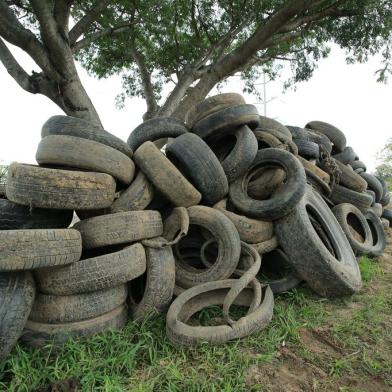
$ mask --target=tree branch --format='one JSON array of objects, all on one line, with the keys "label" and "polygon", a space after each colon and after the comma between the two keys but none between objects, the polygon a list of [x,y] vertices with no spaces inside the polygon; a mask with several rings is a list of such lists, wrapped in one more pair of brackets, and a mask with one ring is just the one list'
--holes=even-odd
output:
[{"label": "tree branch", "polygon": [[54,10],[53,12],[55,20],[60,30],[66,35],[68,35],[68,26],[70,13],[72,4],[74,3],[74,0],[55,0],[54,6]]},{"label": "tree branch", "polygon": [[69,33],[69,37],[71,45],[75,43],[80,36],[86,33],[88,29],[91,25],[100,15],[103,10],[108,6],[111,1],[109,0],[99,0],[74,26]]}]

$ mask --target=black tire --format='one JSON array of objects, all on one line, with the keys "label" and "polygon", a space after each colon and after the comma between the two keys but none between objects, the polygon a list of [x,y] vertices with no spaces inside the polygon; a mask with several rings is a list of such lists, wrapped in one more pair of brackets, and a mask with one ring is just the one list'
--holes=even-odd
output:
[{"label": "black tire", "polygon": [[12,202],[6,199],[0,199],[0,230],[34,229],[47,229],[66,228],[71,224],[73,216],[73,211],[67,210],[51,210],[36,208],[30,210],[29,207],[20,205]]},{"label": "black tire", "polygon": [[90,293],[65,296],[46,295],[41,293],[36,296],[33,307],[29,316],[29,320],[35,322],[49,324],[58,324],[78,322],[94,318],[111,311],[124,303],[127,298],[128,290],[126,284],[122,284],[108,289]]},{"label": "black tire", "polygon": [[286,174],[284,170],[277,167],[267,167],[259,173],[256,174],[254,179],[252,178],[249,182],[247,188],[247,192],[249,196],[253,199],[262,200],[270,198],[273,193],[283,184],[286,178]]},{"label": "black tire", "polygon": [[114,180],[110,175],[102,173],[84,172],[54,169],[44,168],[36,166],[14,163],[9,166],[6,191],[8,199],[16,203],[31,207],[35,207],[51,209],[61,209],[72,210],[76,209],[83,210],[97,209],[109,207],[114,200],[116,184]]},{"label": "black tire", "polygon": [[[259,151],[254,161],[246,174],[231,184],[229,189],[230,199],[238,210],[250,217],[272,221],[290,213],[290,212],[301,199],[305,191],[306,177],[304,168],[297,158],[287,151],[272,148],[270,149],[264,149]],[[252,199],[247,193],[247,186],[253,170],[260,166],[272,166],[270,165],[279,167],[284,169],[286,173],[286,181],[278,191],[270,199],[264,200],[260,200]]]},{"label": "black tire", "polygon": [[186,115],[185,120],[188,127],[191,128],[199,121],[207,116],[225,108],[246,104],[245,100],[240,94],[232,93],[224,93],[213,96],[207,98],[194,106],[190,109]]},{"label": "black tire", "polygon": [[378,176],[376,176],[376,177],[382,186],[383,190],[383,194],[381,200],[380,199],[380,204],[382,204],[382,206],[386,206],[388,205],[390,201],[390,197],[388,189],[388,186],[385,180],[382,178]]},{"label": "black tire", "polygon": [[154,197],[154,188],[153,186],[143,173],[142,171],[139,171],[135,178],[129,187],[120,193],[119,197],[114,201],[109,210],[113,213],[119,212],[132,211],[143,210],[150,204]]},{"label": "black tire", "polygon": [[372,206],[376,201],[376,195],[374,191],[367,189],[366,192],[368,194],[372,197]]},{"label": "black tire", "polygon": [[66,265],[75,262],[79,260],[82,252],[82,245],[80,233],[73,229],[36,229],[32,230],[8,230],[0,231],[0,272],[5,271],[29,270],[33,269]]},{"label": "black tire", "polygon": [[113,148],[97,142],[71,136],[51,135],[42,139],[39,144],[36,154],[36,159],[39,165],[52,165],[83,169],[98,172],[106,173],[116,178],[124,184],[130,184],[134,176],[135,168],[133,161],[126,155]]},{"label": "black tire", "polygon": [[202,197],[199,191],[188,181],[168,158],[155,146],[153,142],[147,141],[140,146],[136,151],[134,155],[134,159],[146,176],[165,197],[173,204],[178,207],[186,207],[198,204]]},{"label": "black tire", "polygon": [[391,201],[391,194],[388,192],[387,192],[380,201],[380,205],[381,203],[383,207],[388,206]]},{"label": "black tire", "polygon": [[134,321],[139,322],[156,317],[157,315],[166,311],[172,299],[175,285],[175,261],[171,246],[165,246],[162,248],[157,248],[145,247],[147,263],[147,269],[145,274],[129,283],[129,295],[130,311]]},{"label": "black tire", "polygon": [[348,203],[352,204],[357,207],[363,212],[367,210],[371,205],[373,201],[372,196],[367,193],[360,193],[339,185],[335,185],[332,189],[332,192],[330,198],[332,202],[336,205],[343,203]]},{"label": "black tire", "polygon": [[319,121],[313,121],[306,124],[305,128],[316,130],[321,133],[325,135],[329,138],[336,148],[342,151],[346,148],[346,138],[343,132],[334,126],[325,122]]},{"label": "black tire", "polygon": [[308,170],[309,169],[305,169],[307,183],[311,185],[316,192],[323,196],[329,197],[332,191],[329,185],[313,172]]},{"label": "black tire", "polygon": [[293,139],[300,139],[312,142],[317,144],[322,147],[323,151],[329,154],[332,152],[332,144],[328,137],[320,132],[315,130],[307,129],[302,129],[304,128],[289,126],[291,127],[287,127],[290,131],[292,135]]},{"label": "black tire", "polygon": [[260,119],[256,107],[252,105],[247,104],[241,105],[234,106],[220,110],[202,119],[196,123],[192,129],[192,131],[200,137],[204,139],[213,135],[216,136],[225,134],[243,125],[248,125],[249,128],[254,129],[258,127],[260,123]]},{"label": "black tire", "polygon": [[263,131],[276,131],[284,135],[290,139],[291,141],[292,137],[291,133],[288,128],[276,120],[263,116],[259,115],[259,120],[260,124],[259,124],[258,128]]},{"label": "black tire", "polygon": [[373,203],[371,207],[369,208],[380,218],[381,218],[383,213],[383,208],[381,204],[379,203]]},{"label": "black tire", "polygon": [[381,216],[385,219],[387,219],[390,223],[391,225],[392,223],[392,210],[390,209],[388,209],[384,208],[382,212],[382,215]]},{"label": "black tire", "polygon": [[[345,235],[335,217],[320,195],[307,188],[306,192],[300,203],[295,207],[292,213],[275,222],[275,230],[282,248],[288,256],[299,277],[305,280],[311,288],[321,296],[332,297],[350,295],[358,291],[361,286],[361,276],[355,256]],[[321,225],[334,246],[338,260],[328,250],[312,225],[309,215],[316,219]]]},{"label": "black tire", "polygon": [[354,169],[352,170],[363,169],[366,173],[367,168],[365,164],[360,160],[357,160],[349,162],[350,166]]},{"label": "black tire", "polygon": [[381,200],[383,196],[383,187],[379,180],[374,176],[368,173],[364,172],[360,174],[359,174],[367,183],[369,189],[375,192],[375,202],[379,203]]},{"label": "black tire", "polygon": [[[221,138],[213,141],[207,140],[207,142],[219,160],[225,173],[229,183],[243,175],[252,163],[258,151],[258,144],[254,133],[246,125],[226,136],[229,138]],[[233,144],[228,143],[231,138],[235,140]]]},{"label": "black tire", "polygon": [[181,135],[188,132],[188,130],[182,121],[173,117],[157,117],[146,121],[142,123],[133,130],[130,135],[127,142],[130,148],[134,151],[139,147],[146,141],[151,141],[153,142],[165,138],[173,138]]},{"label": "black tire", "polygon": [[[192,287],[199,284],[217,280],[226,279],[231,276],[237,266],[240,256],[241,247],[239,235],[233,223],[221,212],[212,208],[201,206],[188,207],[190,226],[195,225],[207,230],[216,240],[218,244],[219,251],[217,259],[210,268],[200,270],[189,265],[176,258],[176,284],[181,287],[186,288]],[[180,240],[179,245],[181,245],[181,241],[187,241],[187,235]]]},{"label": "black tire", "polygon": [[35,295],[35,286],[33,278],[30,272],[12,272],[10,273],[0,273],[0,364],[3,362],[14,346],[22,333],[24,327],[27,320],[33,304]]},{"label": "black tire", "polygon": [[389,229],[391,225],[388,219],[382,218],[381,217],[381,221],[384,229],[384,232],[387,232],[388,228]]},{"label": "black tire", "polygon": [[132,157],[132,151],[124,141],[97,126],[85,120],[69,116],[57,115],[48,119],[44,124],[41,131],[41,136],[44,137],[51,135],[67,135],[95,141],[113,148],[121,152],[130,157]]},{"label": "black tire", "polygon": [[138,243],[118,251],[94,257],[83,259],[68,266],[53,268],[40,269],[35,272],[35,276],[40,292],[47,294],[58,295],[70,295],[87,293],[102,290],[122,284],[132,280],[143,274],[146,269],[146,258],[144,249],[142,245]]},{"label": "black tire", "polygon": [[320,155],[320,150],[319,145],[311,141],[306,140],[302,139],[293,139],[293,141],[296,145],[298,149],[298,154],[303,157],[307,159],[318,159]]},{"label": "black tire", "polygon": [[158,211],[152,211],[147,210],[143,211],[134,211],[122,212],[94,217],[76,223],[73,227],[80,232],[82,237],[83,249],[92,249],[110,245],[125,244],[130,243],[144,239],[160,236],[163,232],[163,225],[161,215]]},{"label": "black tire", "polygon": [[373,244],[373,240],[371,231],[365,217],[358,208],[351,204],[347,203],[336,205],[332,210],[332,211],[344,232],[353,250],[356,255],[361,255],[369,253]]},{"label": "black tire", "polygon": [[373,243],[371,248],[368,254],[373,257],[381,256],[384,252],[386,247],[387,242],[385,232],[380,218],[376,216],[375,212],[369,210],[365,213],[365,217],[372,233]]},{"label": "black tire", "polygon": [[261,267],[258,276],[259,281],[269,286],[274,294],[277,294],[289,291],[298,286],[301,280],[296,274],[292,267],[288,257],[282,250],[279,248],[263,254]]},{"label": "black tire", "polygon": [[352,147],[347,147],[341,152],[333,155],[333,159],[334,158],[344,164],[347,164],[352,161],[355,160],[356,156],[356,154]]},{"label": "black tire", "polygon": [[27,322],[21,338],[22,342],[29,347],[38,348],[42,348],[50,344],[57,346],[64,344],[71,339],[84,339],[108,330],[117,330],[122,328],[126,325],[128,317],[127,310],[124,304],[109,312],[92,319],[72,323],[56,324],[39,323],[31,321]]},{"label": "black tire", "polygon": [[206,205],[211,205],[222,199],[228,192],[228,182],[224,171],[217,157],[205,142],[201,138],[194,134],[188,133],[177,138],[167,146],[166,151],[167,156],[182,173],[198,190],[202,195],[202,200]]}]

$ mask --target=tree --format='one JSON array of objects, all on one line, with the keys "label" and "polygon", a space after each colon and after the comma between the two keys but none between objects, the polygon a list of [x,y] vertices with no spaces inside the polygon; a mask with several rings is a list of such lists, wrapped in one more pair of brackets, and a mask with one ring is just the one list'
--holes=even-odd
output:
[{"label": "tree", "polygon": [[378,159],[381,163],[380,165],[376,167],[376,175],[381,178],[385,180],[387,183],[390,191],[392,191],[392,139],[389,139],[389,140],[386,145],[381,151],[379,154]]},{"label": "tree", "polygon": [[[171,115],[181,118],[194,103],[203,99],[213,87],[234,75],[241,75],[247,92],[256,92],[254,81],[263,71],[272,78],[277,76],[282,62],[290,62],[294,74],[292,82],[309,79],[320,57],[328,56],[328,43],[333,41],[348,51],[347,61],[366,61],[369,55],[382,52],[383,64],[378,73],[380,80],[384,80],[391,71],[392,7],[390,0],[219,0],[127,0],[119,1],[97,0],[0,0],[0,60],[14,79],[27,91],[46,95],[68,114],[100,124],[99,116],[81,83],[75,67],[75,58],[88,70],[100,78],[115,74],[123,74],[124,90],[119,102],[127,96],[143,96],[148,107],[144,119],[159,115]],[[19,65],[4,40],[21,48],[40,66],[41,72],[29,74]],[[77,23],[69,30],[70,17]]]}]

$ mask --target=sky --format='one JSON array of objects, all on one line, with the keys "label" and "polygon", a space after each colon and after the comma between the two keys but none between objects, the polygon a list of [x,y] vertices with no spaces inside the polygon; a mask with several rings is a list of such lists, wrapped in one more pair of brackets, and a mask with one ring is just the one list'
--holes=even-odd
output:
[{"label": "sky", "polygon": [[[392,135],[392,78],[388,84],[377,83],[375,73],[380,64],[378,58],[372,58],[365,64],[346,65],[344,51],[334,46],[329,57],[320,61],[312,79],[297,85],[295,90],[282,91],[282,82],[290,75],[286,69],[280,81],[268,83],[267,88],[268,98],[273,98],[267,107],[267,115],[278,120],[287,125],[303,126],[308,122],[314,120],[326,121],[336,126],[346,134],[348,145],[352,146],[361,159],[367,164],[369,171],[373,171],[378,163],[376,159],[377,152],[381,150]],[[41,126],[51,115],[64,114],[57,106],[44,96],[30,94],[21,89],[7,72],[0,62],[0,111],[1,119],[0,162],[7,163],[14,161],[26,163],[35,163],[35,152],[40,139]],[[142,121],[142,116],[145,111],[145,102],[141,99],[135,98],[127,100],[125,109],[119,110],[115,108],[115,97],[121,90],[121,77],[115,76],[101,80],[95,78],[79,67],[81,79],[100,116],[106,130],[125,140],[133,129]],[[28,72],[37,68],[30,58],[17,48],[12,47],[12,52]],[[238,78],[234,78],[223,88],[222,92],[235,92],[242,93],[242,85]],[[255,97],[246,96],[247,103],[255,104],[263,115],[263,106]]]}]

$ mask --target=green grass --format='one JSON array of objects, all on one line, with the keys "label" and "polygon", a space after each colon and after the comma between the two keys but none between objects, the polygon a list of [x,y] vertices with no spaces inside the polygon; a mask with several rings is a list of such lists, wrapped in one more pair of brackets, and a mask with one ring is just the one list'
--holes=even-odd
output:
[{"label": "green grass", "polygon": [[[165,337],[165,317],[146,323],[140,327],[130,323],[122,332],[110,332],[91,338],[84,342],[70,341],[58,352],[49,347],[45,350],[30,350],[18,345],[4,363],[0,365],[0,391],[34,391],[57,380],[76,379],[80,384],[80,389],[86,391],[236,391],[261,390],[259,385],[250,386],[245,384],[245,377],[250,365],[279,364],[279,349],[285,345],[303,359],[325,369],[333,382],[343,376],[355,373],[359,377],[379,377],[386,383],[391,382],[392,366],[389,355],[377,349],[379,343],[392,345],[391,323],[387,329],[385,322],[392,319],[392,298],[386,289],[369,293],[373,281],[385,278],[380,267],[371,259],[364,258],[359,262],[366,289],[352,299],[328,301],[317,296],[304,286],[276,298],[273,321],[267,329],[242,340],[215,347],[206,344],[196,349],[180,349],[173,346]],[[301,344],[300,333],[303,328],[314,329],[327,326],[334,338],[349,354],[336,358],[325,359],[308,350]],[[336,319],[335,313],[354,303],[360,304],[348,318]],[[220,313],[215,309],[199,313],[200,320],[203,324]],[[342,390],[356,390],[348,388]]]}]

